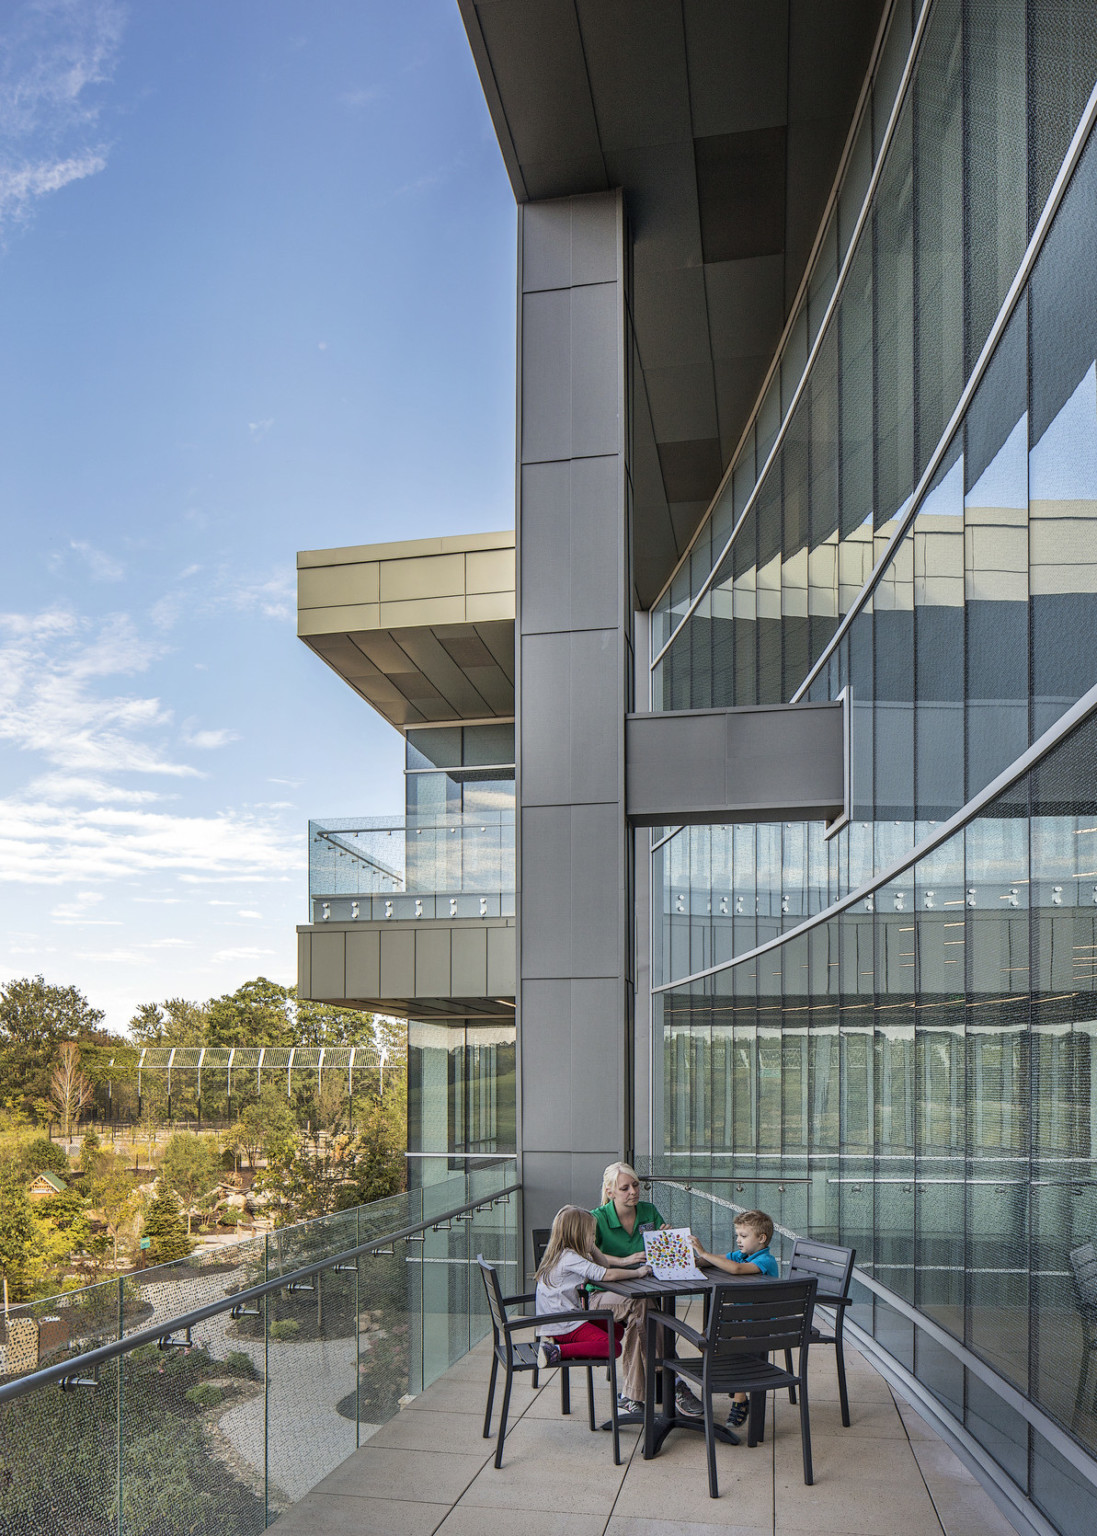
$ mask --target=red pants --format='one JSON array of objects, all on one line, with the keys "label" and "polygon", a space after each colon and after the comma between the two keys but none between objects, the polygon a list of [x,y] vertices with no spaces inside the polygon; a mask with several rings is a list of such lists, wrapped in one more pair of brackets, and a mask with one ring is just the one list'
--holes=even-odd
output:
[{"label": "red pants", "polygon": [[[607,1327],[592,1323],[583,1323],[567,1334],[555,1336],[555,1342],[559,1345],[562,1358],[608,1358],[608,1345],[609,1331]],[[619,1330],[615,1342],[615,1355],[620,1356],[622,1345],[622,1338]]]}]

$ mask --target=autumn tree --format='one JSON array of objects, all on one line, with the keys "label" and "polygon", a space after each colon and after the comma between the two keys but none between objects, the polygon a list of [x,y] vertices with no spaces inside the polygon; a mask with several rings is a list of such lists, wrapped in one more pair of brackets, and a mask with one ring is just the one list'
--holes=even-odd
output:
[{"label": "autumn tree", "polygon": [[83,1111],[92,1100],[94,1090],[91,1083],[80,1067],[78,1046],[73,1041],[66,1041],[59,1047],[58,1058],[51,1077],[49,1093],[50,1100],[56,1107],[61,1121],[62,1133],[65,1139],[69,1138]]}]

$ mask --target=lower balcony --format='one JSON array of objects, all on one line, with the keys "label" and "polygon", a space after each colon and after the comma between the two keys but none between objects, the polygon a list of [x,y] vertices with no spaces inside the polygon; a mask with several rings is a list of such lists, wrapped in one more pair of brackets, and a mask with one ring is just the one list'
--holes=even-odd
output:
[{"label": "lower balcony", "polygon": [[[415,1398],[271,1528],[281,1536],[569,1536],[855,1536],[1015,1536],[1014,1529],[948,1447],[854,1350],[847,1351],[852,1427],[841,1426],[832,1358],[822,1349],[811,1365],[811,1415],[816,1484],[803,1486],[797,1409],[779,1400],[762,1446],[717,1447],[721,1498],[708,1498],[703,1437],[692,1432],[673,1433],[655,1461],[642,1460],[638,1429],[622,1430],[622,1466],[613,1466],[608,1434],[589,1432],[581,1377],[574,1379],[571,1416],[563,1418],[556,1373],[542,1375],[540,1388],[531,1389],[528,1375],[516,1378],[502,1469],[493,1466],[494,1443],[482,1439],[483,1409],[492,1349],[486,1339]],[[607,1387],[600,1381],[595,1389],[598,1416],[608,1416]]]}]

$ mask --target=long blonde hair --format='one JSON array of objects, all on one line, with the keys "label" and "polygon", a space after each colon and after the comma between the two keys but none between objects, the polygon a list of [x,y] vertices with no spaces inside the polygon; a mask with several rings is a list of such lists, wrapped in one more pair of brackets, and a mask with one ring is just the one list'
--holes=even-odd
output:
[{"label": "long blonde hair", "polygon": [[639,1177],[632,1166],[622,1161],[617,1161],[610,1164],[604,1171],[602,1178],[602,1188],[601,1205],[607,1204],[614,1196],[619,1175],[623,1173],[634,1179],[639,1183]]},{"label": "long blonde hair", "polygon": [[535,1276],[538,1280],[548,1275],[566,1250],[574,1251],[582,1257],[593,1261],[595,1248],[596,1225],[594,1217],[589,1211],[574,1205],[566,1205],[558,1211],[554,1219],[548,1244]]}]

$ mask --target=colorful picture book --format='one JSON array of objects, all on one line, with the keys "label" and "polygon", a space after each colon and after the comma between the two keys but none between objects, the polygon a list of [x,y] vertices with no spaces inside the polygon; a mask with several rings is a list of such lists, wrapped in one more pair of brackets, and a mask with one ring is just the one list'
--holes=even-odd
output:
[{"label": "colorful picture book", "polygon": [[657,1279],[664,1280],[673,1280],[703,1277],[696,1263],[694,1251],[690,1241],[690,1228],[680,1228],[644,1233],[645,1257]]}]

